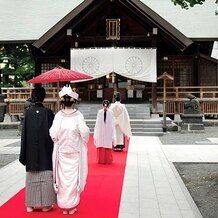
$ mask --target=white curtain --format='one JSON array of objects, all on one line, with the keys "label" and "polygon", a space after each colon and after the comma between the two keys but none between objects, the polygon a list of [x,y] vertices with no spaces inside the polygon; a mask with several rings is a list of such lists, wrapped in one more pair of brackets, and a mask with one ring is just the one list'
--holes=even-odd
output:
[{"label": "white curtain", "polygon": [[71,49],[71,69],[74,70],[85,73],[92,76],[92,77],[97,78],[104,76],[112,72],[114,72],[125,77],[137,80],[148,82],[156,82],[157,77],[156,68],[156,49],[132,48],[90,48],[88,49]]}]

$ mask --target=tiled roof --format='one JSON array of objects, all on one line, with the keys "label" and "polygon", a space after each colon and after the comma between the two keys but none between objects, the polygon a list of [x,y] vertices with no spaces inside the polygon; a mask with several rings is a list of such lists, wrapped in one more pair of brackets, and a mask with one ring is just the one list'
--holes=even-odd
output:
[{"label": "tiled roof", "polygon": [[[0,41],[34,41],[38,39],[43,35],[60,20],[81,3],[84,1],[82,0],[0,0]],[[140,0],[160,15],[186,36],[189,38],[218,38],[218,16],[215,16],[215,11],[218,6],[215,2],[215,0],[208,0],[201,6],[196,6],[188,10],[181,9],[180,6],[174,6],[171,0]]]},{"label": "tiled roof", "polygon": [[84,0],[0,0],[0,41],[25,41],[27,40],[34,41],[38,39],[68,13],[80,4]]},{"label": "tiled roof", "polygon": [[215,15],[215,10],[218,10],[218,4],[215,4],[215,0],[206,0],[203,5],[196,5],[188,10],[182,9],[179,5],[175,6],[170,0],[140,0],[145,4],[151,8],[162,17],[181,32],[189,38],[218,38],[218,16]]}]

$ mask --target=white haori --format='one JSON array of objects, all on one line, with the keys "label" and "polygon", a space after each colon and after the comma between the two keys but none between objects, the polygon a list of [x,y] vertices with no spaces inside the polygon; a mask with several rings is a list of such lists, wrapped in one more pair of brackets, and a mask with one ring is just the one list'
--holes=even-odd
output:
[{"label": "white haori", "polygon": [[109,109],[107,109],[106,122],[104,122],[104,109],[100,109],[102,110],[99,110],[97,115],[95,127],[94,132],[94,143],[97,148],[101,147],[106,148],[111,148],[112,150],[112,145],[116,145],[116,139],[115,122],[113,112]]},{"label": "white haori", "polygon": [[115,103],[111,104],[110,108],[113,112],[115,117],[116,128],[117,132],[116,131],[117,137],[117,144],[123,144],[123,134],[128,137],[129,137],[132,135],[131,131],[130,120],[128,112],[125,106],[125,105],[120,102],[116,101]]}]

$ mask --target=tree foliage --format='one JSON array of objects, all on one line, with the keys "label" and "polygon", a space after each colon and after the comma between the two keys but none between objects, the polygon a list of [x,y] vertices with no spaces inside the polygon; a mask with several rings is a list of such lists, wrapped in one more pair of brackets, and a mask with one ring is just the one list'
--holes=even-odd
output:
[{"label": "tree foliage", "polygon": [[[202,5],[205,1],[206,0],[171,0],[174,4],[175,5],[179,5],[182,7],[180,8],[186,9],[190,9],[188,8],[193,7],[198,4]],[[215,15],[218,16],[218,10],[215,10]],[[218,0],[214,0],[216,4],[218,4]]]},{"label": "tree foliage", "polygon": [[1,78],[2,84],[3,82],[2,87],[15,86],[22,86],[22,82],[28,80],[33,77],[34,73],[34,62],[32,57],[31,52],[27,44],[3,44],[5,45],[0,45],[0,58],[2,63],[6,58],[8,61],[5,65],[2,71],[3,78]]},{"label": "tree foliage", "polygon": [[[180,8],[186,9],[190,9],[188,8],[193,7],[198,4],[201,5],[206,1],[204,0],[171,0],[174,4],[175,5],[179,5],[182,7]],[[216,4],[218,4],[218,0],[214,0]],[[218,11],[214,12],[217,13],[217,12]]]},{"label": "tree foliage", "polygon": [[189,7],[192,7],[196,5],[197,4],[203,5],[202,4],[206,1],[204,0],[170,0],[175,4],[173,5],[177,5],[177,4],[181,6],[181,7],[185,9],[189,9]]}]

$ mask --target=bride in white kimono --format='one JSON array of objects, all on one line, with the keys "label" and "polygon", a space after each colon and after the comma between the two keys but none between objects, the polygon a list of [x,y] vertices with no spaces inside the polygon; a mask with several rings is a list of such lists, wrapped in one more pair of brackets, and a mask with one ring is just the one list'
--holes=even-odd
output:
[{"label": "bride in white kimono", "polygon": [[50,136],[54,142],[53,161],[54,185],[55,189],[57,193],[57,202],[58,206],[63,210],[63,214],[72,214],[76,212],[76,207],[80,201],[80,195],[84,188],[85,187],[88,170],[87,155],[87,144],[89,137],[90,130],[86,124],[83,116],[75,107],[75,102],[78,98],[78,94],[72,91],[71,87],[65,87],[58,93],[61,98],[62,109],[56,114],[52,125],[50,129]]}]

